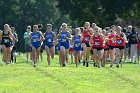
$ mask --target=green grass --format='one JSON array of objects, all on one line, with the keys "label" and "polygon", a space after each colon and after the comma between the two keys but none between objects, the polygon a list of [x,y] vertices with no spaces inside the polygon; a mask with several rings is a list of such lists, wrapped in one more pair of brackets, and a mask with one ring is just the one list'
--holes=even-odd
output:
[{"label": "green grass", "polygon": [[58,60],[58,56],[55,56],[55,58],[52,62],[50,67],[47,67],[46,57],[44,54],[44,62],[40,62],[38,63],[36,68],[34,68],[32,63],[31,60],[29,64],[25,64],[25,55],[21,55],[18,59],[17,64],[11,64],[7,65],[7,66],[2,63],[0,65],[0,93],[140,93],[140,65],[136,64],[125,64],[123,68],[119,68],[119,69],[114,66],[113,68],[109,68],[109,64],[104,68],[100,68],[100,69],[92,67],[92,63],[89,68],[83,67],[82,65],[76,69],[75,64],[72,64],[68,63],[67,67],[59,67]]}]

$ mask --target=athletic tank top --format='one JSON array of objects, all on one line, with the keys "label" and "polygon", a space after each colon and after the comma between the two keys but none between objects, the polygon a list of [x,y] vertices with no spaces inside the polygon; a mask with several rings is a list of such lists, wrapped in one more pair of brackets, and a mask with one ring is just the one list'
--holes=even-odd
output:
[{"label": "athletic tank top", "polygon": [[86,31],[84,30],[82,34],[82,38],[83,36],[82,41],[84,43],[89,43],[91,34],[90,35],[90,30]]},{"label": "athletic tank top", "polygon": [[11,40],[9,36],[9,31],[6,35],[3,30],[2,39],[2,44],[4,44],[6,46],[10,46],[11,44]]},{"label": "athletic tank top", "polygon": [[81,36],[79,34],[78,36],[74,36],[74,47],[79,47],[81,44]]},{"label": "athletic tank top", "polygon": [[47,31],[45,34],[45,42],[46,44],[50,44],[54,42],[54,37],[52,32],[48,33]]},{"label": "athletic tank top", "polygon": [[40,44],[41,43],[40,38],[41,36],[39,32],[33,32],[32,34],[31,32],[32,39],[31,40],[32,44]]},{"label": "athletic tank top", "polygon": [[109,38],[108,43],[109,46],[116,46],[116,39],[115,41],[116,35],[112,34],[110,34],[108,38]]},{"label": "athletic tank top", "polygon": [[93,36],[93,40],[92,47],[97,48],[103,48],[103,42],[104,42],[100,35],[96,36]]},{"label": "athletic tank top", "polygon": [[123,40],[122,37],[123,39],[123,34],[119,34],[121,35],[116,35],[116,46],[124,46],[125,44],[124,38]]},{"label": "athletic tank top", "polygon": [[68,32],[66,32],[62,31],[60,34],[60,39],[61,41],[59,42],[64,43],[69,43],[68,36],[69,38],[69,36]]}]

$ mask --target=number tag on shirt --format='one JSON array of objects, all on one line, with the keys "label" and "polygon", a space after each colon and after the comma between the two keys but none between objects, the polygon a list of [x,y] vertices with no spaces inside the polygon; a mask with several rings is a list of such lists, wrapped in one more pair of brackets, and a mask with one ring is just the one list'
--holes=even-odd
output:
[{"label": "number tag on shirt", "polygon": [[95,47],[96,46],[99,46],[101,44],[98,42],[94,42]]},{"label": "number tag on shirt", "polygon": [[118,40],[117,43],[118,44],[122,44],[122,40]]},{"label": "number tag on shirt", "polygon": [[76,44],[75,43],[75,47],[79,47],[80,45],[80,43]]},{"label": "number tag on shirt", "polygon": [[48,39],[48,42],[52,42],[52,40],[50,39]]},{"label": "number tag on shirt", "polygon": [[85,41],[89,41],[89,38],[87,37],[86,36]]},{"label": "number tag on shirt", "polygon": [[4,39],[4,43],[9,43],[9,39]]},{"label": "number tag on shirt", "polygon": [[33,39],[33,42],[38,42],[40,40],[38,39]]},{"label": "number tag on shirt", "polygon": [[62,42],[66,42],[66,39],[62,39]]}]

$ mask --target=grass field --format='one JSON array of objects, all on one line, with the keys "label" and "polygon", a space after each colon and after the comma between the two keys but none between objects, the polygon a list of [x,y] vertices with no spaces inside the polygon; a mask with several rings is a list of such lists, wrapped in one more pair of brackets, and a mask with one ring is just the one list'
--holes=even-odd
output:
[{"label": "grass field", "polygon": [[75,64],[70,64],[69,62],[67,67],[59,67],[58,60],[58,56],[55,56],[55,58],[52,62],[50,67],[47,67],[46,57],[44,55],[44,62],[40,62],[38,63],[36,68],[34,68],[31,62],[31,61],[27,64],[26,65],[25,59],[25,55],[20,55],[22,56],[18,57],[17,64],[11,64],[7,65],[7,66],[2,63],[0,65],[0,93],[140,93],[140,65],[136,64],[125,64],[123,68],[117,68],[114,66],[115,67],[111,68],[110,69],[108,64],[105,68],[99,68],[101,69],[95,68],[91,64],[88,68],[81,66],[77,68],[76,69]]}]

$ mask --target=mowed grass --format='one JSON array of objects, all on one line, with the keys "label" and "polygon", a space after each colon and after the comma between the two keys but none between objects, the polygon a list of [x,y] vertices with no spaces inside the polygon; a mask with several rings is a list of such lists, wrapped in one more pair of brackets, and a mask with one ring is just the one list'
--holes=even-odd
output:
[{"label": "mowed grass", "polygon": [[17,62],[16,64],[12,64],[6,65],[2,63],[0,65],[0,93],[140,93],[140,65],[136,64],[124,64],[123,68],[115,68],[117,67],[110,68],[108,64],[105,68],[94,68],[91,63],[90,65],[91,66],[87,68],[82,66],[82,63],[80,67],[75,67],[75,64],[71,64],[69,63],[68,62],[67,67],[60,67],[58,63],[58,56],[55,56],[55,59],[51,60],[51,65],[49,68],[47,65],[46,56],[44,53],[44,62],[40,62],[40,60],[35,69],[33,65],[31,60],[28,64],[26,64],[25,59],[25,55],[21,55],[17,58]]}]

